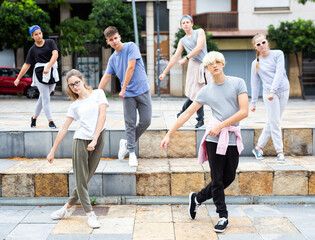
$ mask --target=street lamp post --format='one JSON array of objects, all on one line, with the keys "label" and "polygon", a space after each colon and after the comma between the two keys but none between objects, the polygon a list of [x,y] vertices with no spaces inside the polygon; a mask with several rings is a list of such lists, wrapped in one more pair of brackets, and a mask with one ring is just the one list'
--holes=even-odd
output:
[{"label": "street lamp post", "polygon": [[156,11],[157,27],[157,77],[158,93],[158,97],[160,97],[160,82],[159,78],[160,70],[160,30],[159,15],[159,11],[160,1],[158,0],[156,0]]}]

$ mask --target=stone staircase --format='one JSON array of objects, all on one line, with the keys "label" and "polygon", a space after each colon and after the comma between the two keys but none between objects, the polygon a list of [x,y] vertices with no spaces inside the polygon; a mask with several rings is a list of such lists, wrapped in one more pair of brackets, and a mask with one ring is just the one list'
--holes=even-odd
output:
[{"label": "stone staircase", "polygon": [[[90,196],[95,196],[99,198],[109,196],[152,197],[163,197],[174,198],[187,195],[192,191],[197,191],[204,187],[210,180],[209,167],[208,163],[199,166],[196,158],[161,158],[157,159],[149,158],[147,159],[139,159],[139,167],[129,167],[127,160],[102,159],[94,175],[89,184],[89,190]],[[250,157],[241,157],[235,181],[226,190],[226,195],[238,198],[240,203],[242,198],[255,196],[268,197],[279,197],[302,196],[310,198],[315,202],[315,158],[311,156],[297,157],[287,157],[285,164],[277,163],[275,157],[267,157],[262,162]],[[1,192],[0,205],[1,199],[20,198],[68,197],[70,192],[74,185],[71,159],[56,159],[53,164],[49,164],[46,159],[29,159],[16,158],[8,160],[4,159],[0,160],[0,171],[1,179],[0,188]],[[294,202],[299,202],[298,197]]]}]

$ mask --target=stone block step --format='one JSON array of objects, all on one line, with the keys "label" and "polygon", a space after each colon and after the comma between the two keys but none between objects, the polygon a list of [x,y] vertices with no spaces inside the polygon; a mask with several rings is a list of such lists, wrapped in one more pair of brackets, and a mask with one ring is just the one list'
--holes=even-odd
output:
[{"label": "stone block step", "polygon": [[[89,183],[89,194],[96,197],[109,196],[186,196],[192,191],[200,191],[210,180],[210,171],[208,163],[199,165],[196,158],[161,158],[159,159],[139,159],[139,167],[129,167],[127,160],[102,159],[93,177]],[[227,196],[310,196],[315,195],[315,157],[309,156],[307,157],[287,157],[286,162],[282,164],[277,162],[274,157],[267,157],[262,162],[250,157],[241,157],[235,181],[225,190]],[[45,159],[0,159],[0,195],[5,198],[24,197],[67,197],[74,186],[74,182],[71,159],[56,159],[53,164],[49,164]]]},{"label": "stone block step", "polygon": [[[175,132],[166,151],[160,149],[160,143],[168,129],[151,129],[146,131],[140,138],[137,145],[136,153],[141,158],[193,158],[197,157],[199,145],[206,129],[182,128],[179,131]],[[12,158],[16,157],[35,158],[42,158],[46,157],[52,146],[57,134],[57,130],[43,130],[7,131],[0,131],[0,158]],[[315,129],[311,128],[284,128],[282,131],[284,146],[284,151],[287,156],[315,156]],[[125,133],[123,129],[118,130],[112,129],[105,132],[105,145],[103,153],[103,158],[117,158],[120,138],[125,138]],[[242,130],[244,149],[241,156],[252,156],[251,151],[256,144],[262,130],[261,128],[247,128]],[[55,155],[58,158],[71,158],[73,137],[74,131],[70,129],[60,145]],[[276,156],[271,137],[264,149],[264,156]]]}]

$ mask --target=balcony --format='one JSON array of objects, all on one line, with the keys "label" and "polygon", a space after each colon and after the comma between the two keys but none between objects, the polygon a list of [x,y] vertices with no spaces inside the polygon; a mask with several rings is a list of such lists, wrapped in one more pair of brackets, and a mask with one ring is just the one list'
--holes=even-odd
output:
[{"label": "balcony", "polygon": [[195,26],[196,25],[201,26],[204,30],[211,31],[237,31],[238,29],[238,12],[236,11],[232,11],[230,12],[212,12],[204,13],[193,16]]}]

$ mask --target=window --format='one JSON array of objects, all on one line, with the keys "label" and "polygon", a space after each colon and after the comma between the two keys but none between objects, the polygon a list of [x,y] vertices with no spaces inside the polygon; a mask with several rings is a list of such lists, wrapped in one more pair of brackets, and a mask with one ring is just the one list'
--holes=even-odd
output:
[{"label": "window", "polygon": [[270,0],[254,0],[254,10],[257,11],[283,11],[290,10],[290,0],[276,0],[278,1]]}]

